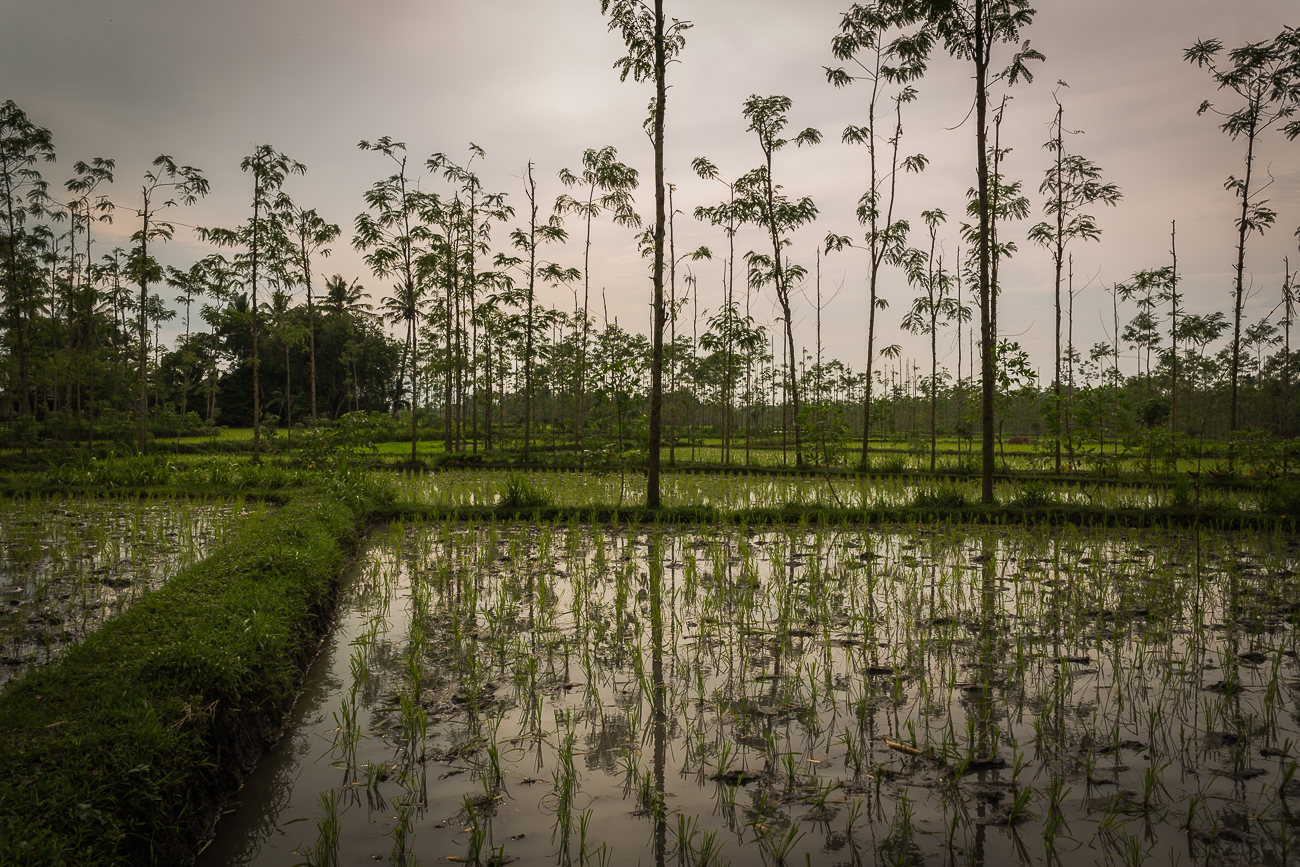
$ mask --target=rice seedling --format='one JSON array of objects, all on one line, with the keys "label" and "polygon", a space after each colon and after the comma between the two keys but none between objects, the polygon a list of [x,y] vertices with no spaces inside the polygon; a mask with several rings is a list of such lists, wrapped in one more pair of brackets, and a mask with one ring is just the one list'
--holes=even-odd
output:
[{"label": "rice seedling", "polygon": [[[581,864],[637,860],[645,828],[662,829],[666,857],[716,863],[723,841],[734,860],[832,864],[849,844],[885,862],[951,854],[978,828],[1028,860],[1065,859],[1066,849],[1091,846],[1124,860],[1121,834],[1137,816],[1163,835],[1181,823],[1205,833],[1207,796],[1261,817],[1250,837],[1215,842],[1244,860],[1285,845],[1282,817],[1300,735],[1293,708],[1297,642],[1287,606],[1297,593],[1296,548],[1273,534],[1107,531],[1100,528],[977,528],[947,524],[886,527],[822,523],[685,528],[495,520],[475,524],[406,525],[362,572],[372,587],[342,674],[356,684],[358,726],[378,717],[376,733],[355,745],[369,791],[392,787],[374,768],[429,766],[428,791],[398,798],[411,808],[410,829],[435,840],[463,829],[434,826],[472,797],[483,838],[477,858],[499,857],[490,838],[509,839],[512,857],[548,857],[559,847]],[[542,811],[553,834],[535,834],[524,818]],[[701,478],[700,483],[736,494],[736,481]],[[421,730],[425,765],[409,761]],[[787,814],[807,809],[812,825]]]},{"label": "rice seedling", "polygon": [[92,494],[47,498],[33,496],[9,498],[0,511],[0,661],[0,687],[24,670],[54,659],[64,647],[81,640],[150,591],[160,588],[175,574],[197,562],[246,520],[258,520],[266,509],[261,503],[247,503],[242,499],[212,500],[145,497],[115,499]]},{"label": "rice seedling", "polygon": [[332,790],[320,794],[319,803],[323,816],[317,819],[318,838],[307,856],[307,863],[312,867],[338,867],[338,846],[341,827],[338,808],[339,804],[338,793]]}]

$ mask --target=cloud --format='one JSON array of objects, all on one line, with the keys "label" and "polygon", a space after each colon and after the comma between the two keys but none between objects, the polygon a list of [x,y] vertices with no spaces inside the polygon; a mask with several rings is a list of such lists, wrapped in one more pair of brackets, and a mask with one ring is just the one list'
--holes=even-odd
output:
[{"label": "cloud", "polygon": [[[578,165],[583,149],[611,144],[643,173],[636,206],[643,215],[653,214],[652,151],[641,128],[651,89],[620,80],[611,66],[623,49],[593,0],[480,0],[474,3],[274,0],[178,3],[161,0],[50,0],[11,6],[0,39],[0,81],[35,121],[52,129],[61,160],[45,176],[61,183],[74,160],[100,155],[118,159],[118,222],[102,235],[101,249],[126,242],[139,176],[160,151],[207,171],[214,194],[175,217],[190,225],[232,225],[245,217],[249,180],[238,171],[239,158],[264,141],[308,164],[309,173],[286,187],[296,200],[349,230],[367,186],[390,170],[380,157],[356,150],[356,141],[387,134],[408,143],[413,167],[435,150],[461,156],[470,140],[487,149],[483,185],[521,202],[523,166],[534,160],[540,193],[549,202],[562,192],[554,173]],[[1180,52],[1198,38],[1215,35],[1230,45],[1271,37],[1294,15],[1292,5],[1279,0],[1150,2],[1044,3],[1026,36],[1048,56],[1034,83],[1013,88],[1002,140],[1013,149],[1005,171],[1024,182],[1037,214],[1055,81],[1063,78],[1067,126],[1085,131],[1068,145],[1097,162],[1126,195],[1119,208],[1099,210],[1102,242],[1074,245],[1077,279],[1093,281],[1077,302],[1079,345],[1104,338],[1095,312],[1109,303],[1099,287],[1168,260],[1170,220],[1177,220],[1189,310],[1222,309],[1231,278],[1233,201],[1221,180],[1239,169],[1242,151],[1194,109],[1214,92],[1208,75],[1183,62]],[[680,63],[670,67],[667,178],[678,186],[677,249],[725,248],[723,233],[692,219],[694,206],[716,202],[726,190],[691,174],[690,159],[706,154],[731,178],[756,165],[760,156],[739,112],[750,93],[790,95],[792,125],[821,128],[826,140],[816,148],[782,151],[776,173],[791,195],[812,195],[822,212],[817,224],[797,234],[791,253],[809,267],[826,231],[860,235],[852,210],[865,185],[864,151],[838,142],[843,125],[862,122],[862,89],[827,86],[822,66],[833,64],[828,45],[846,3],[763,0],[668,0],[669,14],[694,22]],[[951,215],[942,237],[950,261],[974,164],[970,71],[964,63],[937,56],[904,118],[903,150],[929,156],[926,174],[899,179],[899,214],[917,223],[920,210],[940,206]],[[1276,179],[1268,195],[1280,215],[1278,228],[1251,242],[1247,264],[1260,291],[1250,304],[1252,317],[1271,310],[1284,255],[1296,253],[1291,231],[1300,220],[1300,164],[1295,147],[1273,133],[1262,142],[1261,163]],[[1051,259],[1021,239],[1016,258],[1005,266],[1004,324],[1046,365],[1051,356]],[[627,231],[602,223],[593,230],[593,285],[607,289],[611,313],[627,323],[644,323],[648,272]],[[823,258],[825,281],[844,285],[822,321],[829,353],[861,369],[866,316],[863,256],[846,252]],[[882,285],[892,304],[880,327],[894,335],[912,292],[892,270]],[[380,288],[346,242],[324,266]],[[701,308],[715,308],[721,296],[719,266],[698,265]],[[184,267],[204,252],[202,244],[180,236],[162,251],[165,261]],[[797,340],[811,346],[811,307],[802,302]],[[765,243],[755,229],[737,238],[740,253]],[[581,247],[551,251],[566,265],[581,264]],[[924,351],[918,339],[891,335],[913,355]],[[557,290],[546,299],[567,309],[573,297]]]}]

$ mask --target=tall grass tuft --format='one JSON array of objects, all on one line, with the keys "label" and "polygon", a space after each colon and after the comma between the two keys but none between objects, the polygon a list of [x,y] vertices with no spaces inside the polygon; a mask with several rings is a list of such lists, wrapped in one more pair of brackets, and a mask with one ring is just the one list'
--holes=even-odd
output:
[{"label": "tall grass tuft", "polygon": [[534,508],[541,508],[553,505],[553,499],[550,493],[537,486],[525,475],[519,473],[515,473],[508,476],[499,492],[497,507],[505,509]]}]

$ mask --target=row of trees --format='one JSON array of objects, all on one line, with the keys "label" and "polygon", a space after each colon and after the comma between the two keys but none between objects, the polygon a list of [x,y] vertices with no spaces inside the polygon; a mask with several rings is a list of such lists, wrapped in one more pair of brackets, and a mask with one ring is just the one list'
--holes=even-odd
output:
[{"label": "row of trees", "polygon": [[[927,397],[933,454],[942,395],[981,391],[958,415],[977,405],[986,497],[990,499],[999,402],[1032,386],[1050,391],[1046,421],[1058,468],[1073,448],[1080,395],[1092,386],[1121,389],[1120,348],[1134,350],[1148,390],[1167,379],[1170,436],[1177,436],[1179,393],[1212,389],[1206,351],[1231,326],[1226,359],[1229,432],[1239,429],[1239,387],[1253,346],[1260,366],[1280,327],[1289,360],[1290,274],[1275,318],[1243,326],[1245,246],[1277,220],[1251,181],[1257,141],[1271,127],[1300,136],[1300,41],[1291,27],[1272,40],[1226,53],[1217,41],[1198,42],[1185,55],[1245,104],[1223,114],[1223,131],[1246,142],[1245,175],[1226,184],[1241,203],[1232,317],[1183,315],[1176,258],[1113,287],[1113,338],[1083,356],[1074,344],[1071,243],[1101,236],[1091,210],[1122,198],[1095,163],[1069,151],[1061,89],[1047,147],[1054,158],[1039,187],[1044,218],[1028,234],[1052,256],[1057,345],[1050,384],[1041,387],[1023,349],[997,337],[998,265],[1017,249],[998,235],[1000,224],[1028,217],[1033,208],[1020,183],[1005,177],[1000,128],[1008,100],[990,104],[994,91],[1031,78],[1028,64],[1044,59],[1019,38],[1035,14],[1025,0],[856,4],[844,15],[831,51],[846,66],[825,71],[834,87],[866,86],[863,121],[842,131],[842,140],[865,147],[865,190],[856,209],[861,235],[828,234],[826,253],[857,249],[867,255],[867,369],[857,377],[837,362],[823,363],[819,331],[813,360],[795,339],[792,292],[815,281],[820,324],[820,277],[791,259],[792,234],[818,217],[817,205],[779,183],[777,158],[787,145],[815,146],[823,137],[815,128],[786,134],[792,103],[786,96],[749,97],[741,108],[761,160],[731,181],[705,156],[692,163],[699,176],[724,183],[726,199],[694,210],[727,240],[721,301],[701,318],[692,262],[714,257],[706,247],[678,255],[674,247],[672,192],[662,169],[668,68],[683,52],[689,23],[667,18],[661,0],[603,0],[602,7],[629,50],[616,64],[622,75],[656,86],[646,127],[655,145],[656,220],[643,228],[632,198],[640,177],[609,147],[586,151],[579,170],[558,173],[568,191],[548,205],[528,164],[518,212],[501,192],[485,191],[474,169],[484,152],[472,144],[463,165],[438,152],[414,169],[403,143],[385,137],[359,146],[384,160],[389,173],[368,190],[350,240],[385,287],[376,311],[358,281],[334,278],[319,295],[312,276],[343,231],[287,193],[286,180],[306,167],[264,144],[240,163],[251,184],[248,219],[239,226],[203,228],[200,237],[231,254],[210,256],[186,271],[160,267],[154,254],[175,232],[169,212],[208,194],[203,172],[160,155],[141,181],[131,248],[94,258],[92,229],[116,213],[105,191],[116,168],[109,158],[76,164],[65,195],[52,193],[38,166],[55,158],[51,136],[9,101],[0,114],[0,194],[4,200],[6,409],[23,424],[59,412],[67,442],[74,427],[93,438],[96,415],[106,410],[136,418],[138,443],[144,445],[150,408],[180,410],[201,403],[209,420],[253,423],[256,455],[265,407],[312,421],[351,408],[409,412],[412,457],[418,447],[420,408],[436,405],[448,449],[488,447],[517,418],[527,460],[543,414],[565,423],[580,454],[604,411],[619,439],[645,441],[650,469],[648,503],[656,503],[664,424],[675,430],[680,408],[718,404],[726,458],[742,424],[749,440],[777,404],[783,440],[800,464],[810,436],[824,455],[829,431],[860,431],[865,461],[884,382],[879,366],[898,359],[899,345],[878,346],[875,313],[886,305],[882,274],[896,268],[916,290],[903,326],[930,339],[929,373],[907,378]],[[922,212],[923,235],[895,211],[898,184],[929,161],[902,151],[903,117],[932,53],[940,48],[975,65],[976,175],[961,228],[964,247],[949,264],[936,236],[948,216],[938,208]],[[653,315],[648,339],[592,315],[591,224],[607,217],[635,233],[650,264]],[[155,336],[173,311],[160,294],[166,285],[185,310],[185,336],[164,353]],[[758,324],[751,313],[752,294],[771,286],[781,315],[773,328]],[[566,267],[550,255],[568,240],[576,220],[585,235],[581,267]],[[541,304],[538,291],[549,285],[573,291],[572,313]],[[942,330],[951,328],[959,352],[955,375],[939,367]],[[748,225],[765,241],[737,258],[735,238]],[[1016,46],[999,71],[992,57],[1004,43]],[[208,332],[190,330],[191,304],[198,307]],[[508,225],[505,244],[494,248],[492,229]],[[639,437],[628,426],[643,410],[647,424]],[[1121,329],[1120,302],[1138,308]],[[398,341],[385,336],[383,322],[401,329]],[[860,407],[860,420],[842,417],[850,403]],[[1282,394],[1289,395],[1289,364],[1284,365]]]}]

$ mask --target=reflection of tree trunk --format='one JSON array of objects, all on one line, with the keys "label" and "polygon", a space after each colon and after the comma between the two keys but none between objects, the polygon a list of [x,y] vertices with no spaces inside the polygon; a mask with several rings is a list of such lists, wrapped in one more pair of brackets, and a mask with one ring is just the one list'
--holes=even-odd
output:
[{"label": "reflection of tree trunk", "polygon": [[989,737],[992,732],[993,706],[991,683],[994,676],[994,647],[999,635],[996,592],[997,574],[996,542],[987,534],[983,534],[981,541],[981,573],[980,642],[978,675],[983,688],[973,696],[978,723],[978,740],[975,757],[986,760],[995,756],[998,746],[996,740]]},{"label": "reflection of tree trunk", "polygon": [[654,837],[655,861],[656,867],[664,867],[666,850],[665,771],[666,759],[666,691],[663,664],[664,629],[662,603],[663,592],[662,572],[663,554],[661,537],[655,535],[652,541],[649,560],[651,617],[653,765],[654,799],[652,811],[655,824]]}]

